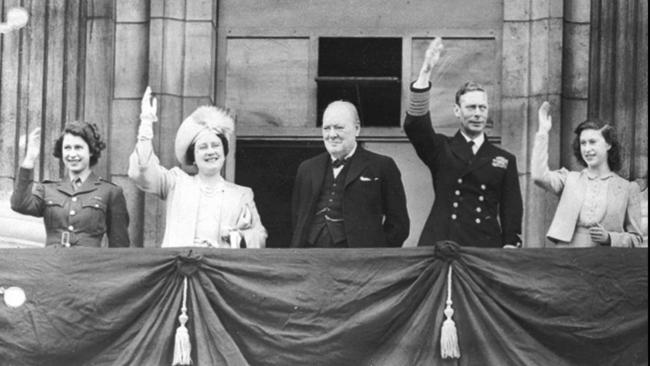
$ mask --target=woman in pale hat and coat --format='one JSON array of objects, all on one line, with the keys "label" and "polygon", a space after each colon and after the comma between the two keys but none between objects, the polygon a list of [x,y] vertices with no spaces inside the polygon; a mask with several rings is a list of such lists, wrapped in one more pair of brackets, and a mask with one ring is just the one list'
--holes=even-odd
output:
[{"label": "woman in pale hat and coat", "polygon": [[156,99],[151,97],[151,90],[147,87],[142,102],[141,120],[136,147],[130,157],[128,173],[142,191],[152,193],[167,201],[166,224],[162,247],[190,246],[224,248],[264,248],[267,234],[262,224],[254,202],[252,189],[226,181],[221,175],[222,170],[234,130],[234,118],[224,110],[213,106],[203,106],[198,108],[182,122],[177,132],[175,140],[175,155],[181,164],[195,166],[198,173],[192,176],[178,167],[167,169],[161,166],[158,157],[154,154],[152,145],[153,131],[153,124],[156,120]]}]

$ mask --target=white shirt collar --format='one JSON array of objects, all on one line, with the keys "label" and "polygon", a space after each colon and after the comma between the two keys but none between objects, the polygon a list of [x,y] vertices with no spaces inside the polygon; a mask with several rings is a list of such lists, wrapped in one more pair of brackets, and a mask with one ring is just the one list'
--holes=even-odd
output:
[{"label": "white shirt collar", "polygon": [[485,135],[486,134],[482,133],[477,137],[473,139],[466,135],[461,129],[460,132],[467,142],[472,141],[475,143],[472,147],[474,153],[476,153],[480,148],[485,141]]}]

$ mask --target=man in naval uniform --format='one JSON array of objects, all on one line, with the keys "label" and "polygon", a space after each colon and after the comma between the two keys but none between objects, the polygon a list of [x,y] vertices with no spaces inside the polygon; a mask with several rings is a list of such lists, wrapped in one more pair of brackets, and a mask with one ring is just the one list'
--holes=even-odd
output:
[{"label": "man in naval uniform", "polygon": [[437,38],[431,42],[417,80],[411,85],[408,108],[404,128],[419,157],[431,170],[435,199],[432,209],[423,229],[418,245],[432,245],[441,240],[452,240],[463,246],[492,247],[521,247],[520,237],[523,208],[515,156],[490,143],[484,133],[488,117],[488,96],[482,86],[473,82],[467,82],[456,92],[454,112],[460,123],[459,131],[451,138],[434,132],[431,122],[429,108],[430,75],[441,54],[443,47],[441,39]]}]

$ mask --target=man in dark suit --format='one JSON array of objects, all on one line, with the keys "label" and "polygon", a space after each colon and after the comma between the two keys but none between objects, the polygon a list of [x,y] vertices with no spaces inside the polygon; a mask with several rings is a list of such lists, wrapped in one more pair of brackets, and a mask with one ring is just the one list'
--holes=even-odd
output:
[{"label": "man in dark suit", "polygon": [[465,246],[492,247],[517,247],[521,245],[520,237],[523,209],[515,156],[491,144],[484,134],[488,116],[488,100],[486,91],[477,83],[469,82],[462,86],[456,94],[454,112],[460,123],[460,129],[453,138],[434,132],[431,122],[429,108],[430,74],[439,59],[443,48],[441,39],[435,38],[427,50],[424,61],[417,80],[412,84],[408,109],[404,128],[419,157],[429,168],[432,174],[435,199],[431,212],[425,224],[418,245],[432,245],[441,240],[451,240]]},{"label": "man in dark suit", "polygon": [[360,123],[356,108],[350,102],[336,101],[328,105],[323,115],[322,131],[324,143],[327,151],[303,162],[298,169],[293,191],[292,206],[292,218],[293,230],[292,247],[400,247],[409,234],[409,220],[407,211],[405,194],[400,173],[395,163],[391,158],[367,151],[357,144],[356,139],[360,131]]}]

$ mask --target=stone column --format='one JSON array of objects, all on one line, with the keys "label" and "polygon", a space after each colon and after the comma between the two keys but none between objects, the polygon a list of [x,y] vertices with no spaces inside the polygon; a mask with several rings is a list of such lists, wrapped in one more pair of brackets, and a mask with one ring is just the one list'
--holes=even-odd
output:
[{"label": "stone column", "polygon": [[[154,148],[164,166],[170,168],[178,164],[174,154],[174,139],[178,126],[197,106],[215,103],[216,41],[217,0],[195,0],[189,1],[158,0],[150,2],[148,82],[158,100],[159,112],[159,122],[154,129],[155,136]],[[164,202],[148,194],[145,199],[144,212],[144,246],[155,246],[161,242],[165,225]]]},{"label": "stone column", "polygon": [[[554,106],[553,113],[554,121],[560,121],[561,109],[563,4],[560,0],[536,1],[527,1],[505,0],[504,5],[504,16],[502,46],[502,132],[502,146],[517,156],[517,160],[525,208],[523,234],[522,238],[526,247],[543,247],[545,230],[552,215],[549,215],[552,198],[541,190],[533,185],[530,179],[529,163],[533,140],[537,125],[537,110],[543,101],[547,100]],[[556,127],[551,134],[550,163],[556,166],[559,159],[558,152],[560,128]]]},{"label": "stone column", "polygon": [[573,131],[577,125],[587,119],[589,96],[589,73],[590,51],[590,12],[591,2],[587,0],[567,0],[565,4],[564,33],[565,48],[563,54],[563,66],[562,105],[563,103],[561,126],[562,137],[561,142],[561,166],[574,170],[582,169],[574,158],[572,149]]},{"label": "stone column", "polygon": [[135,144],[139,120],[141,96],[147,86],[149,50],[148,42],[149,36],[149,1],[117,0],[115,4],[115,20],[114,29],[115,49],[113,81],[114,85],[112,99],[111,115],[112,119],[110,136],[112,149],[110,159],[111,180],[123,188],[130,216],[129,235],[133,244],[137,246],[143,246],[143,234],[144,220],[143,215],[145,196],[127,176],[128,160]]}]

